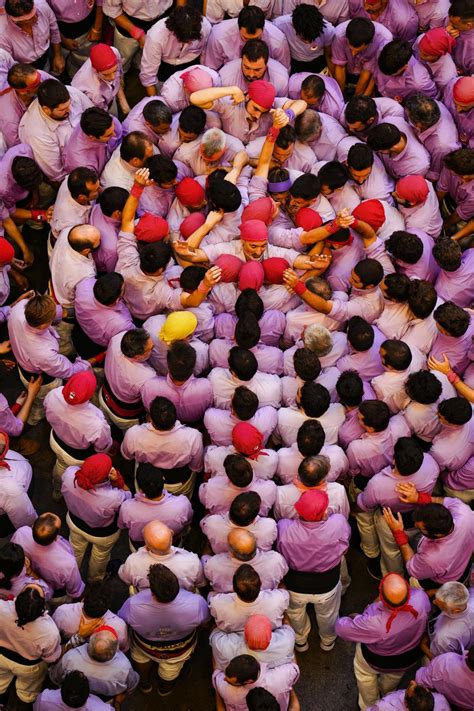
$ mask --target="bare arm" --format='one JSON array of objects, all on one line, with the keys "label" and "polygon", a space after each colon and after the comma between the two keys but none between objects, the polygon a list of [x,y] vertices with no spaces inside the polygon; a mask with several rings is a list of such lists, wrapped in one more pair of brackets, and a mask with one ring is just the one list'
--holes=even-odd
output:
[{"label": "bare arm", "polygon": [[204,224],[195,231],[187,240],[188,247],[192,249],[198,249],[202,241],[207,235],[222,219],[224,213],[220,211],[211,211],[208,215]]},{"label": "bare arm", "polygon": [[219,87],[204,89],[191,93],[190,98],[190,103],[205,109],[212,109],[213,103],[219,99],[227,97],[232,97],[234,104],[239,104],[245,100],[245,95],[239,87],[235,86],[228,87]]},{"label": "bare arm", "polygon": [[335,65],[334,70],[334,77],[339,85],[342,92],[345,88],[346,80],[346,67],[339,65]]},{"label": "bare arm", "polygon": [[153,184],[153,180],[149,180],[149,170],[146,168],[142,168],[136,171],[134,179],[134,184],[122,212],[121,228],[123,232],[134,234],[134,223],[136,211],[138,206],[141,194],[145,187]]},{"label": "bare arm", "polygon": [[[299,279],[297,273],[292,269],[287,269],[284,273],[284,283],[287,288],[294,293],[297,293],[303,301],[309,305],[315,310],[328,315],[332,307],[332,301],[328,301],[308,290]],[[296,259],[294,265],[296,269],[298,268]]]},{"label": "bare arm", "polygon": [[183,307],[195,307],[200,305],[205,300],[212,289],[221,279],[221,269],[216,266],[209,268],[203,280],[198,287],[190,294],[183,293],[181,297],[181,303]]}]

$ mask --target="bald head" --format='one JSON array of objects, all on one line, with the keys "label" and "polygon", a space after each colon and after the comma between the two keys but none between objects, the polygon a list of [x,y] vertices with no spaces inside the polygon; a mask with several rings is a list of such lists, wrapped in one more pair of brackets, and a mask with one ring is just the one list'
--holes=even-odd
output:
[{"label": "bald head", "polygon": [[256,550],[256,540],[254,535],[248,531],[240,529],[233,528],[229,533],[227,538],[229,549],[233,556],[239,560],[244,561],[250,560],[255,556]]},{"label": "bald head", "polygon": [[91,658],[98,662],[107,662],[113,659],[118,649],[118,639],[113,633],[107,630],[102,630],[91,635],[88,645],[88,653]]},{"label": "bald head", "polygon": [[36,520],[33,526],[32,532],[34,541],[40,545],[46,546],[55,541],[59,533],[61,526],[61,520],[55,513],[47,512],[40,515]]},{"label": "bald head", "polygon": [[95,226],[85,224],[75,226],[69,231],[68,238],[69,244],[74,251],[81,253],[88,253],[92,250],[97,248],[100,244],[100,232]]},{"label": "bald head", "polygon": [[386,575],[382,582],[380,590],[381,590],[381,595],[384,600],[391,605],[396,606],[401,605],[407,600],[409,592],[409,586],[406,580],[400,575],[396,573],[391,573]]},{"label": "bald head", "polygon": [[143,530],[144,541],[148,550],[159,555],[163,555],[169,552],[172,542],[172,532],[166,525],[159,521],[152,521],[145,526]]}]

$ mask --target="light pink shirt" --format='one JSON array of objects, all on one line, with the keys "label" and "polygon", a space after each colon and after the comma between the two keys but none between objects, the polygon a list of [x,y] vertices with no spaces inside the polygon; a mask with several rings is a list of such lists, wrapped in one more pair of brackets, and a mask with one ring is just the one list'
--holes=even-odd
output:
[{"label": "light pink shirt", "polygon": [[122,332],[114,336],[110,341],[107,352],[104,369],[106,378],[114,394],[123,401],[129,403],[135,403],[141,399],[141,390],[145,383],[152,378],[156,377],[155,371],[145,362],[134,361],[123,354],[121,350],[121,343],[122,339],[125,334]]},{"label": "light pink shirt", "polygon": [[143,529],[149,521],[159,520],[170,528],[174,534],[179,534],[192,520],[193,511],[189,499],[183,495],[172,495],[164,489],[162,497],[158,500],[150,500],[141,492],[137,492],[133,498],[123,502],[121,506],[118,521],[118,527],[128,529],[130,539],[137,541],[143,541]]},{"label": "light pink shirt", "polygon": [[36,20],[32,27],[32,35],[24,31],[5,14],[0,15],[0,47],[12,55],[16,62],[27,63],[33,63],[44,55],[52,44],[59,44],[61,40],[55,15],[47,3],[36,0],[34,7],[36,14]]},{"label": "light pink shirt", "polygon": [[[56,609],[52,617],[61,634],[64,639],[69,640],[72,636],[78,632],[83,610],[83,602],[76,602],[62,605]],[[128,631],[127,626],[121,618],[109,610],[107,610],[103,617],[103,624],[112,627],[116,632],[118,636],[121,651],[127,652],[129,647]]]},{"label": "light pink shirt", "polygon": [[327,411],[317,418],[311,418],[306,415],[303,410],[287,407],[281,408],[278,413],[278,421],[277,430],[280,437],[285,446],[290,446],[296,441],[298,431],[301,426],[306,420],[313,419],[320,423],[325,432],[327,444],[336,444],[338,430],[344,421],[345,417],[345,412],[343,406],[339,403],[329,404]]},{"label": "light pink shirt", "polygon": [[218,628],[225,632],[237,632],[243,630],[248,619],[253,614],[263,614],[270,620],[273,629],[281,627],[283,615],[289,604],[289,594],[287,590],[281,589],[261,590],[254,602],[246,602],[240,599],[235,592],[213,594],[210,598],[210,610]]},{"label": "light pink shirt", "polygon": [[100,75],[98,71],[93,68],[89,58],[85,62],[74,76],[71,83],[72,86],[82,91],[92,102],[97,107],[107,111],[115,98],[120,88],[123,75],[122,60],[119,51],[112,46],[112,50],[116,56],[117,60],[117,70],[114,78],[112,82],[105,81]]},{"label": "light pink shirt", "polygon": [[[294,507],[304,492],[308,490],[305,487],[301,488],[292,483],[278,487],[277,498],[274,509],[274,514],[277,521],[281,519],[297,519],[298,515]],[[335,482],[325,482],[316,488],[326,492],[329,498],[328,511],[328,515],[333,514],[341,514],[348,520],[350,512],[349,502],[344,486]]]},{"label": "light pink shirt", "polygon": [[208,376],[213,390],[214,406],[223,409],[230,409],[231,405],[231,400],[236,388],[240,386],[246,386],[257,395],[261,407],[269,405],[277,409],[280,405],[281,399],[281,383],[278,376],[265,373],[258,372],[248,381],[242,381],[232,374],[229,369],[219,368],[214,368]]},{"label": "light pink shirt", "polygon": [[149,588],[148,573],[150,566],[158,563],[166,566],[177,576],[181,587],[192,592],[196,586],[202,586],[205,582],[202,564],[199,558],[196,554],[183,549],[171,546],[170,552],[162,555],[156,554],[143,547],[129,556],[119,569],[119,577],[128,585],[132,585],[139,590]]},{"label": "light pink shirt", "polygon": [[[224,410],[217,408],[209,407],[204,416],[204,424],[213,445],[224,446],[230,445],[232,441],[232,431],[234,426],[241,421],[229,410]],[[249,424],[254,426],[263,434],[263,443],[266,444],[277,424],[277,413],[276,409],[270,406],[265,406],[259,408],[253,417],[248,420]]]},{"label": "light pink shirt", "polygon": [[[224,460],[230,454],[238,454],[232,445],[228,446],[219,446],[211,445],[205,448],[204,467],[204,471],[212,477],[220,475],[224,472]],[[274,477],[278,463],[278,456],[276,451],[272,449],[263,449],[256,459],[246,458],[251,466],[256,479],[268,480]]]},{"label": "light pink shirt", "polygon": [[[297,475],[298,467],[304,457],[299,451],[296,442],[289,447],[283,447],[278,450],[278,465],[277,474],[283,484],[288,484],[292,483]],[[349,466],[348,460],[342,448],[337,445],[324,445],[319,453],[329,458],[330,462],[330,469],[326,479],[327,482],[331,482],[336,481],[347,473]]]},{"label": "light pink shirt", "polygon": [[257,547],[261,550],[266,551],[271,550],[277,535],[277,531],[276,522],[272,518],[257,516],[252,523],[247,526],[237,526],[231,521],[228,513],[219,513],[205,516],[201,521],[200,525],[203,533],[207,538],[214,554],[222,553],[228,551],[227,536],[232,529],[237,528],[251,532],[256,537]]},{"label": "light pink shirt", "polygon": [[171,430],[165,431],[156,430],[150,422],[142,425],[136,425],[127,430],[121,449],[123,456],[127,459],[133,459],[137,462],[146,462],[165,469],[171,469],[188,465],[193,472],[201,471],[203,464],[203,451],[202,434],[196,430],[185,426],[177,421]]},{"label": "light pink shirt", "polygon": [[[207,555],[203,557],[204,574],[209,581],[213,588],[214,592],[232,592],[233,588],[232,578],[238,568],[239,568],[242,562],[228,553],[221,553],[211,557]],[[257,549],[254,557],[246,562],[253,567],[260,576],[263,590],[268,589],[274,589],[278,587],[281,581],[288,571],[288,566],[283,556],[275,551],[270,551],[264,552]]]},{"label": "light pink shirt", "polygon": [[89,401],[74,405],[67,403],[63,396],[63,386],[49,392],[44,400],[44,406],[47,420],[58,437],[71,447],[84,450],[91,446],[98,452],[105,452],[112,446],[112,440],[110,427],[102,411]]},{"label": "light pink shirt", "polygon": [[62,476],[61,491],[69,512],[83,521],[92,528],[103,528],[113,525],[119,510],[122,503],[131,497],[131,493],[112,486],[108,480],[90,490],[81,489],[75,482],[75,475],[80,467],[72,466],[67,468]]},{"label": "light pink shirt", "polygon": [[231,504],[236,496],[242,493],[250,491],[254,491],[260,495],[261,503],[259,512],[261,516],[267,516],[275,501],[277,494],[277,485],[272,481],[254,478],[248,486],[244,487],[240,487],[236,486],[230,482],[227,476],[223,475],[213,477],[208,481],[200,485],[199,490],[199,499],[208,512],[212,514],[221,513],[226,513],[229,509]]}]

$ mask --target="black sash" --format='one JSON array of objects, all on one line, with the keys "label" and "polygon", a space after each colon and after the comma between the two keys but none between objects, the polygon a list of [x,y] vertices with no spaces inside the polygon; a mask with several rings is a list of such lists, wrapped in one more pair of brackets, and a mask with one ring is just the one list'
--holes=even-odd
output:
[{"label": "black sash", "polygon": [[418,645],[412,649],[397,655],[380,655],[368,649],[367,645],[361,642],[361,650],[365,660],[370,666],[381,669],[390,670],[404,670],[416,663],[421,657],[423,653],[421,649]]},{"label": "black sash", "polygon": [[93,8],[89,14],[83,19],[77,22],[66,22],[58,20],[58,26],[61,34],[68,39],[75,39],[87,33],[93,25],[95,17],[95,9]]},{"label": "black sash", "polygon": [[117,532],[118,528],[117,526],[118,512],[117,512],[113,522],[106,527],[100,527],[96,528],[92,527],[84,521],[69,511],[69,516],[72,522],[79,529],[83,532],[89,535],[96,537],[107,537]]},{"label": "black sash", "polygon": [[49,47],[44,54],[36,59],[34,62],[29,63],[37,69],[43,70],[46,65],[48,59],[49,53]]},{"label": "black sash", "polygon": [[51,383],[55,378],[55,376],[51,376],[43,372],[37,372],[35,373],[27,371],[19,364],[17,364],[18,369],[23,377],[27,382],[30,382],[31,378],[37,379],[41,373],[43,380],[42,385],[46,385]]},{"label": "black sash", "polygon": [[18,664],[29,666],[33,666],[40,663],[43,660],[40,658],[31,660],[24,657],[10,649],[0,646],[0,655],[5,657]]},{"label": "black sash", "polygon": [[338,583],[340,578],[340,563],[327,571],[317,573],[311,572],[304,572],[295,570],[290,568],[284,578],[284,582],[287,589],[295,593],[308,594],[322,594],[327,593],[334,589]]},{"label": "black sash", "polygon": [[92,445],[85,449],[81,449],[75,448],[69,445],[65,442],[52,430],[51,433],[53,439],[59,447],[69,454],[73,458],[84,461],[87,458],[95,454],[96,453],[94,448]]},{"label": "black sash", "polygon": [[[155,23],[163,17],[168,14],[171,8],[169,8],[166,12],[159,16],[153,19],[149,20],[145,20],[133,17],[124,12],[123,13],[130,21],[135,26],[147,32]],[[131,38],[131,36],[129,32],[116,24],[115,26],[118,33],[124,36],[124,37]]]}]

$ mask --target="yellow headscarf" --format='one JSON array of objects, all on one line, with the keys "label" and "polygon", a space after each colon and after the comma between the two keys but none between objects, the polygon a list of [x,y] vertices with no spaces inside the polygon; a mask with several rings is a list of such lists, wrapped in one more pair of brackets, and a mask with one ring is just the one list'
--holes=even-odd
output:
[{"label": "yellow headscarf", "polygon": [[177,311],[168,315],[164,324],[160,331],[159,336],[160,340],[165,342],[168,346],[176,341],[184,339],[189,336],[195,331],[197,324],[197,318],[194,313],[187,311]]}]

